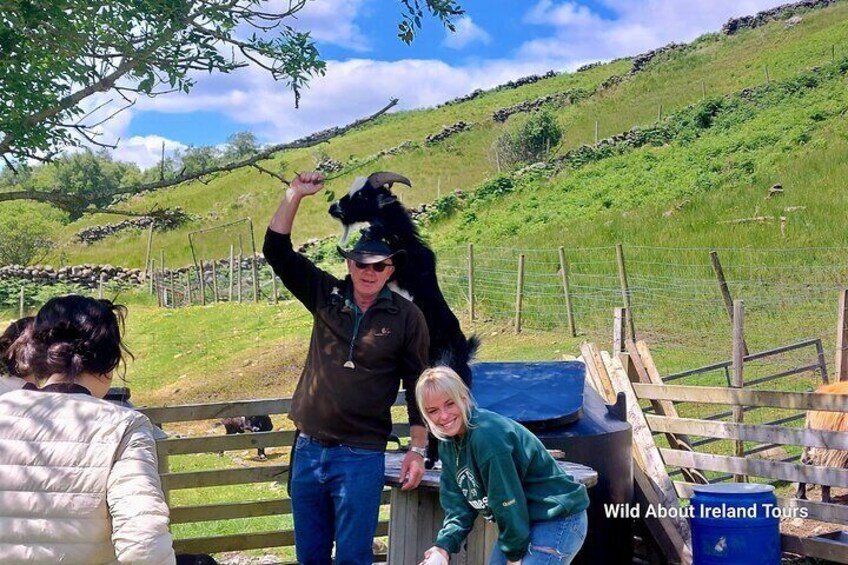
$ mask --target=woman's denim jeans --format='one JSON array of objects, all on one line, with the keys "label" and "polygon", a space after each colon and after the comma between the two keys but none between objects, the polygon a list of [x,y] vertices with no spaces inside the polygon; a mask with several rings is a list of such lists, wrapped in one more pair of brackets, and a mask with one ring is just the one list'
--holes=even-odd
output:
[{"label": "woman's denim jeans", "polygon": [[[587,533],[587,513],[584,511],[564,518],[532,523],[530,533],[530,545],[527,553],[522,560],[522,565],[569,565],[582,546]],[[507,564],[507,558],[501,551],[496,542],[488,565],[503,565]]]},{"label": "woman's denim jeans", "polygon": [[373,563],[372,544],[378,520],[381,494],[384,486],[385,459],[383,450],[360,449],[346,446],[324,447],[311,438],[300,436],[297,441],[292,474],[291,496],[295,533],[295,543],[298,562],[305,565],[328,565],[332,564],[331,554],[334,538],[336,542],[335,565],[369,565]]}]

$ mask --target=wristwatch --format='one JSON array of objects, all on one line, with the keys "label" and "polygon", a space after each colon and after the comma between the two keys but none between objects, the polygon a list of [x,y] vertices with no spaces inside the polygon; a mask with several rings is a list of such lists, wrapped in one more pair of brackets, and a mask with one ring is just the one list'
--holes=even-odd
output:
[{"label": "wristwatch", "polygon": [[410,451],[417,454],[426,459],[426,448],[424,447],[418,447],[409,445],[409,451]]}]

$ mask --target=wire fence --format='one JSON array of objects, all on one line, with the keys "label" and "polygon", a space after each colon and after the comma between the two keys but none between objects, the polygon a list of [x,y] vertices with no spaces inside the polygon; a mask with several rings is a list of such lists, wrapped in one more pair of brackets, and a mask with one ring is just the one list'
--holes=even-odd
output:
[{"label": "wire fence", "polygon": [[[444,249],[439,252],[439,279],[442,292],[466,327],[490,324],[524,333],[549,332],[608,345],[612,341],[614,309],[628,307],[629,321],[624,333],[647,342],[658,355],[662,375],[730,360],[732,351],[732,301],[744,301],[744,339],[747,352],[755,352],[818,338],[823,355],[832,367],[838,349],[846,347],[837,337],[839,296],[848,285],[848,248],[743,249],[675,248],[624,245],[588,248],[519,248],[488,246],[463,246]],[[173,271],[155,269],[147,284],[162,306],[173,307],[220,302],[273,302],[290,297],[261,257],[248,255],[215,261],[200,261],[199,266]],[[746,381],[812,364],[807,352],[794,349],[783,354],[766,356],[746,362]],[[808,390],[822,378],[817,369],[805,377],[788,378],[787,390]],[[699,374],[701,384],[717,384],[725,380],[725,369]]]}]

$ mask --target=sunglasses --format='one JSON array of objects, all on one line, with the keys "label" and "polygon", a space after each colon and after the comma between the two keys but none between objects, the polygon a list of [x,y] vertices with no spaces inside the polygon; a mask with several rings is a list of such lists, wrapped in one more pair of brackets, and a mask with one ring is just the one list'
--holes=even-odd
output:
[{"label": "sunglasses", "polygon": [[394,265],[392,263],[388,263],[384,261],[376,263],[368,264],[355,261],[354,263],[357,268],[361,270],[364,270],[368,268],[372,268],[376,273],[382,273],[387,267],[391,267]]}]

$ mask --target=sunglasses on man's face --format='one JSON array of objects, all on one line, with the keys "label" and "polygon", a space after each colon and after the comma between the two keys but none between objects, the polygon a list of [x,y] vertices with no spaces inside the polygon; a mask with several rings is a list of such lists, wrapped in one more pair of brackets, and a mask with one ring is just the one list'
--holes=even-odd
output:
[{"label": "sunglasses on man's face", "polygon": [[376,273],[382,273],[387,267],[391,267],[394,265],[392,263],[388,263],[384,261],[376,263],[368,264],[355,261],[354,263],[357,268],[361,270],[364,270],[368,268],[372,268]]}]

